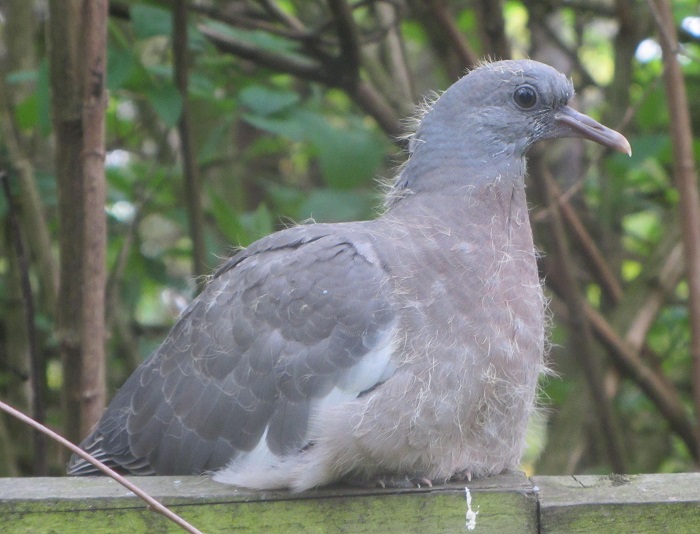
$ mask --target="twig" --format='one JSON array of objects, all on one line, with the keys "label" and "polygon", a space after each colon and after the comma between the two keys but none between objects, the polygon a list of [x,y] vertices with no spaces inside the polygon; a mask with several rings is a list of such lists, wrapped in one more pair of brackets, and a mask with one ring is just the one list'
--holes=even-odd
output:
[{"label": "twig", "polygon": [[437,23],[445,30],[448,41],[460,60],[462,71],[477,65],[478,61],[477,55],[472,51],[466,39],[457,26],[453,16],[450,13],[444,0],[425,0],[425,1]]},{"label": "twig", "polygon": [[375,119],[384,132],[395,140],[404,133],[402,126],[394,111],[386,102],[383,97],[368,81],[360,80],[354,93],[350,94],[351,98],[371,116]]},{"label": "twig", "polygon": [[405,46],[399,29],[400,17],[399,8],[387,3],[379,3],[375,9],[380,25],[387,28],[384,49],[384,60],[393,80],[395,91],[386,91],[387,97],[392,98],[396,104],[396,108],[401,109],[402,103],[413,102],[414,86],[410,70],[407,62]]},{"label": "twig", "polygon": [[151,509],[163,515],[191,534],[204,534],[127,479],[116,472],[62,436],[0,400],[0,409],[32,427],[36,430],[51,438],[96,467],[104,473],[125,487],[147,503]]},{"label": "twig", "polygon": [[[685,82],[677,55],[678,45],[676,30],[670,3],[666,0],[647,0],[659,30],[664,64],[664,76],[670,120],[670,131],[673,149],[675,182],[679,193],[679,208],[689,293],[688,298],[689,317],[691,339],[690,344],[690,354],[693,368],[692,377],[696,423],[700,427],[700,197],[694,160],[692,131]],[[700,449],[695,456],[700,458]]]},{"label": "twig", "polygon": [[511,53],[510,44],[505,33],[505,26],[503,10],[503,0],[478,0],[475,2],[477,11],[478,11],[485,49],[489,51],[497,59],[507,59],[511,57]]},{"label": "twig", "polygon": [[666,297],[673,292],[684,271],[685,267],[682,251],[682,246],[679,242],[669,254],[656,279],[657,285],[650,290],[648,295],[644,302],[639,308],[628,328],[624,340],[635,350],[639,352],[644,346],[647,334],[654,322],[665,301]]},{"label": "twig", "polygon": [[595,81],[581,61],[577,48],[572,49],[568,47],[564,41],[557,32],[552,29],[545,19],[543,20],[540,26],[546,34],[573,63],[577,72],[580,74],[581,78],[577,85],[579,89],[588,86],[598,86]]},{"label": "twig", "polygon": [[204,276],[209,270],[206,264],[206,250],[204,234],[204,216],[201,201],[201,187],[191,134],[189,107],[188,74],[188,48],[187,13],[185,0],[176,0],[173,9],[173,37],[172,41],[174,78],[181,97],[181,114],[178,122],[185,200],[188,215],[189,231],[192,242],[192,272],[197,282],[197,289],[201,290]]},{"label": "twig", "polygon": [[261,49],[247,42],[229,36],[225,36],[205,25],[199,25],[198,29],[220,50],[254,62],[265,67],[282,72],[295,75],[301,78],[322,83],[333,86],[333,82],[325,71],[322,64],[315,60],[310,60],[306,58],[294,57]]},{"label": "twig", "polygon": [[268,0],[259,0],[259,3],[264,6],[264,7],[268,13],[276,18],[287,26],[301,32],[305,30],[305,25],[298,19],[289,13],[280,8],[275,2]]},{"label": "twig", "polygon": [[560,212],[562,217],[571,231],[580,251],[582,252],[592,268],[596,277],[606,295],[608,295],[613,303],[619,302],[623,295],[623,290],[619,281],[609,266],[602,253],[579,218],[576,212],[567,200],[561,201],[562,194],[557,181],[550,181],[555,204],[559,206]]},{"label": "twig", "polygon": [[[597,166],[602,158],[610,149],[600,149],[597,153],[588,163],[578,179],[575,180],[572,185],[559,195],[557,201],[557,206],[567,202],[582,189],[589,169]],[[614,129],[621,132],[625,130],[639,110],[641,106],[657,87],[661,79],[659,76],[651,83],[646,88],[643,94],[635,104],[628,107],[623,117]],[[540,222],[549,216],[549,211],[553,208],[548,206],[533,216],[533,221]]]},{"label": "twig", "polygon": [[[17,210],[6,171],[0,171],[0,178],[8,206],[8,216],[11,234],[19,267],[20,282],[24,303],[25,320],[28,344],[32,390],[32,409],[35,420],[43,423],[45,416],[44,394],[46,390],[46,384],[44,364],[42,355],[37,346],[37,337],[33,297],[29,273],[29,265],[18,221]],[[40,433],[34,431],[33,440],[33,473],[40,476],[48,474],[46,441]]]},{"label": "twig", "polygon": [[335,23],[340,45],[340,55],[335,62],[347,84],[351,84],[351,87],[355,87],[359,81],[360,57],[360,48],[357,30],[352,14],[351,8],[345,0],[328,0],[329,6],[334,16]]},{"label": "twig", "polygon": [[[560,263],[560,274],[562,278],[562,291],[569,313],[569,330],[572,340],[577,347],[590,390],[592,399],[597,411],[603,437],[606,441],[606,449],[611,466],[615,472],[625,472],[624,460],[612,409],[603,387],[603,372],[592,346],[591,329],[585,311],[585,301],[581,295],[573,270],[573,266],[559,209],[555,207],[551,213],[551,227],[553,238],[553,246]],[[555,195],[552,185],[554,179],[546,168],[542,168],[542,173],[535,173],[539,178],[540,186],[544,191],[548,205],[556,205]]]},{"label": "twig", "polygon": [[[604,316],[586,302],[583,307],[587,321],[590,325],[592,332],[601,344],[606,348],[611,361],[645,393],[664,417],[672,429],[685,443],[692,456],[696,458],[698,438],[693,427],[686,414],[684,406],[672,385],[668,383],[664,376],[658,374],[643,362],[637,353],[622,339]],[[558,297],[563,298],[565,284],[558,272],[547,268],[548,259],[539,259],[548,273],[547,284]],[[566,318],[568,323],[568,310]]]},{"label": "twig", "polygon": [[693,457],[698,461],[698,436],[687,417],[684,406],[673,388],[667,386],[665,380],[659,376],[639,358],[638,354],[618,335],[602,314],[586,303],[584,307],[587,319],[591,325],[596,336],[607,349],[612,361],[626,373],[648,396],[669,423],[671,427],[681,438],[685,443]]},{"label": "twig", "polygon": [[[615,14],[614,10],[605,2],[597,2],[589,0],[566,0],[566,3],[560,3],[560,7],[564,7],[584,14],[588,14],[600,17],[614,18]],[[552,0],[528,0],[525,4],[537,5],[541,5],[547,8],[552,8]]]}]

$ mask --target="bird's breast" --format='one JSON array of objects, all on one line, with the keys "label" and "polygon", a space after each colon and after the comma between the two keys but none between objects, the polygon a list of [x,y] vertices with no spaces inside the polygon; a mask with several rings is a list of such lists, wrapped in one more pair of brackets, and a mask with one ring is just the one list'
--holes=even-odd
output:
[{"label": "bird's breast", "polygon": [[[469,398],[486,394],[486,389],[496,383],[534,390],[538,374],[541,370],[544,348],[544,299],[538,275],[535,252],[524,195],[500,192],[498,197],[494,194],[487,200],[475,194],[460,204],[445,202],[429,216],[416,218],[400,227],[405,237],[397,241],[391,281],[401,318],[402,337],[406,342],[396,353],[397,363],[425,375],[433,388],[444,389],[445,394],[459,391],[464,397],[463,402],[469,404]],[[433,381],[431,376],[448,377],[440,381]]]}]

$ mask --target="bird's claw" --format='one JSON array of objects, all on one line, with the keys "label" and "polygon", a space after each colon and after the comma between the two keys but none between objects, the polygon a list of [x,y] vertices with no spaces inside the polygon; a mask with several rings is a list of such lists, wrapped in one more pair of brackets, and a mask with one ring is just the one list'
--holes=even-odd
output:
[{"label": "bird's claw", "polygon": [[363,481],[351,480],[348,481],[350,484],[364,486],[362,487],[389,489],[397,489],[420,488],[425,487],[432,488],[433,484],[433,480],[421,475],[408,476],[392,475],[379,475]]},{"label": "bird's claw", "polygon": [[459,471],[452,475],[450,479],[451,481],[460,482],[471,482],[472,478],[472,473],[470,469],[466,469]]}]

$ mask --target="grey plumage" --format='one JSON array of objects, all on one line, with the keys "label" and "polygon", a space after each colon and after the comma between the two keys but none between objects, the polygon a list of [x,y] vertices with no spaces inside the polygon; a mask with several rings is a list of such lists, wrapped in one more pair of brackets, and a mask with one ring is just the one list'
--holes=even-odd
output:
[{"label": "grey plumage", "polygon": [[[268,236],[235,255],[217,271],[203,293],[187,309],[161,347],[128,379],[82,447],[110,465],[135,474],[191,474],[213,471],[215,480],[253,488],[287,488],[301,490],[339,480],[367,483],[385,477],[443,481],[453,476],[487,476],[518,465],[523,448],[526,424],[535,404],[537,378],[544,369],[544,301],[538,275],[525,195],[525,152],[535,141],[557,137],[584,137],[628,153],[629,145],[622,136],[565,106],[573,95],[572,83],[552,68],[527,60],[485,64],[454,84],[424,113],[410,142],[410,157],[387,195],[387,211],[375,221],[297,226]],[[92,474],[96,470],[75,456],[68,466],[69,474]]]}]

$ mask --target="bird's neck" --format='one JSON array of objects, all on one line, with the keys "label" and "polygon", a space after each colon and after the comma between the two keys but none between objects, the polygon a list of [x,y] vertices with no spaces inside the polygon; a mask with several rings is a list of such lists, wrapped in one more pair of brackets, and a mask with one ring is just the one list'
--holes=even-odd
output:
[{"label": "bird's neck", "polygon": [[514,189],[523,189],[526,170],[526,161],[524,157],[511,154],[490,155],[486,157],[475,158],[451,152],[444,154],[444,157],[422,158],[413,157],[407,162],[391,188],[387,197],[387,206],[391,209],[396,205],[411,197],[418,197],[425,194],[443,196],[455,203],[461,198],[468,199],[481,198],[485,200],[492,197],[486,192],[490,191],[498,195],[506,194]]}]

